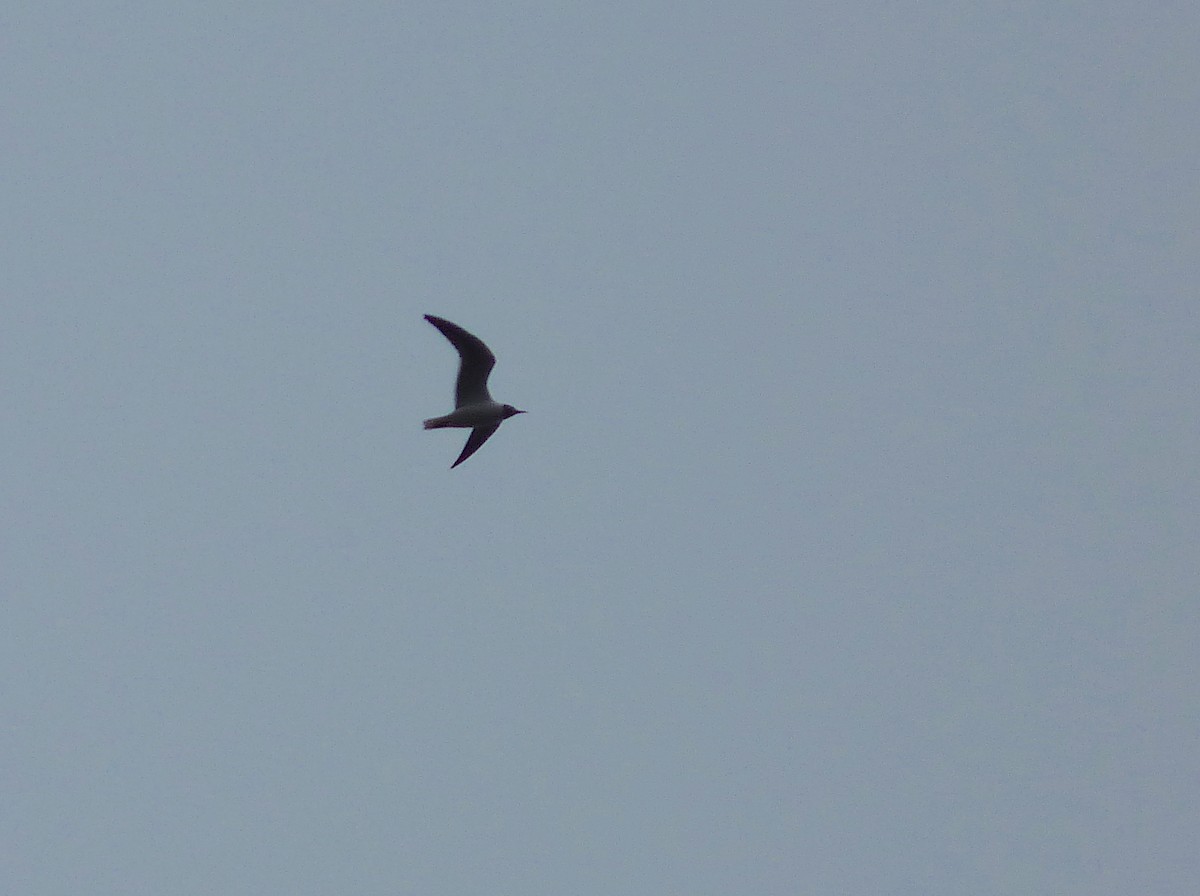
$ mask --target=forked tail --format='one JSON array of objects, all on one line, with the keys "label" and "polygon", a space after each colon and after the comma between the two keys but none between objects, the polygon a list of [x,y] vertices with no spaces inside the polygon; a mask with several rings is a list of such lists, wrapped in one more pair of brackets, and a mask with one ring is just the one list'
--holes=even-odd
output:
[{"label": "forked tail", "polygon": [[422,426],[426,430],[441,428],[446,428],[448,425],[444,417],[425,419]]}]

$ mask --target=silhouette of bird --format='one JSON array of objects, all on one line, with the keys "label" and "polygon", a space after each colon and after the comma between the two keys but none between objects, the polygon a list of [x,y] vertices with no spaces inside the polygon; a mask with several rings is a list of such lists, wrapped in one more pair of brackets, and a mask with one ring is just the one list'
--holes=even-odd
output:
[{"label": "silhouette of bird", "polygon": [[425,319],[442,333],[458,351],[461,359],[456,384],[455,397],[456,409],[449,414],[425,420],[423,425],[425,430],[451,427],[468,428],[472,430],[461,453],[450,469],[462,463],[480,448],[496,431],[503,420],[525,412],[493,400],[487,387],[487,381],[496,359],[485,343],[477,337],[455,324],[442,318],[426,314]]}]

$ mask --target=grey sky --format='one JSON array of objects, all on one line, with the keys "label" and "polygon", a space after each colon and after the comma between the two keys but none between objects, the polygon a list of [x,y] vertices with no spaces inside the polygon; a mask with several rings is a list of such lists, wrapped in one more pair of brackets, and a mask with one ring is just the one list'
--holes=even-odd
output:
[{"label": "grey sky", "polygon": [[[1187,3],[406,3],[13,4],[5,13],[0,63],[4,115],[0,282],[1,520],[0,891],[24,894],[873,894],[1194,894],[1200,887],[1200,609],[1200,303],[1200,12]],[[497,354],[493,394],[527,410],[453,473],[462,432],[422,432],[421,420],[449,408],[456,358],[424,314],[439,314],[482,336]]]}]

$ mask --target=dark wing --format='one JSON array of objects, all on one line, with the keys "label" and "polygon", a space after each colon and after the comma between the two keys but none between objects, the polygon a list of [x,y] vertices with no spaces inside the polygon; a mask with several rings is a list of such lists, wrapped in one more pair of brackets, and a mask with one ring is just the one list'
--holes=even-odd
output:
[{"label": "dark wing", "polygon": [[474,453],[500,428],[498,423],[494,425],[483,427],[477,427],[473,429],[460,455],[451,468],[452,469],[462,463]]},{"label": "dark wing", "polygon": [[482,340],[447,320],[428,314],[424,318],[439,330],[454,346],[460,354],[461,362],[456,384],[456,407],[492,400],[487,385],[487,379],[495,364],[495,357]]}]

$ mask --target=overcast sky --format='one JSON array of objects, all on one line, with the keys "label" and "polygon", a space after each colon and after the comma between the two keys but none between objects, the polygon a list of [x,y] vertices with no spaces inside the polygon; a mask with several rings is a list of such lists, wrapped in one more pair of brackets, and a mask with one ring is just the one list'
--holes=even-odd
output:
[{"label": "overcast sky", "polygon": [[[0,891],[27,896],[746,894],[1159,896],[1200,892],[1200,300],[1200,10],[1188,2],[844,3],[206,2],[14,3],[1,16],[0,230]],[[421,431],[421,419],[450,411],[457,356],[421,314],[440,314],[486,339],[498,358],[492,393],[526,410],[453,472],[464,430]]]}]

